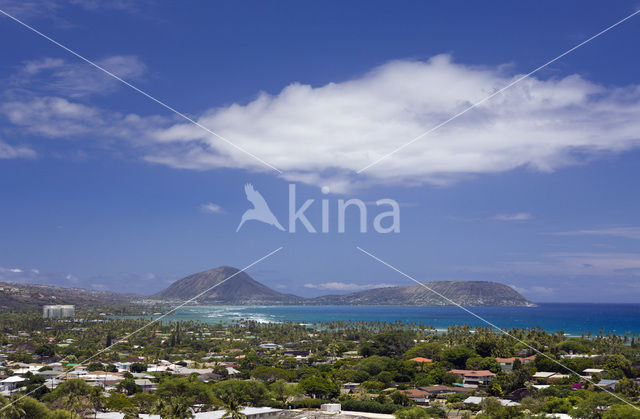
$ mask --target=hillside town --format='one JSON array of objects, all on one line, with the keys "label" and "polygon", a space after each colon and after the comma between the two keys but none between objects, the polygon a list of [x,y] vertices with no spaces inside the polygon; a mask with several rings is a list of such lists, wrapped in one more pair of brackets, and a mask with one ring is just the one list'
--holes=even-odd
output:
[{"label": "hillside town", "polygon": [[627,418],[640,417],[638,402],[640,395],[640,341],[633,335],[600,334],[569,338],[562,333],[549,334],[540,329],[509,330],[512,337],[487,329],[458,325],[442,333],[428,326],[369,322],[334,322],[313,326],[289,323],[267,324],[245,321],[223,324],[209,324],[194,322],[148,323],[148,319],[119,317],[84,310],[74,316],[68,307],[54,316],[46,315],[56,308],[48,307],[43,314],[31,312],[0,315],[0,370],[1,418],[60,418],[83,417],[105,418],[269,418],[283,417],[458,418]]}]

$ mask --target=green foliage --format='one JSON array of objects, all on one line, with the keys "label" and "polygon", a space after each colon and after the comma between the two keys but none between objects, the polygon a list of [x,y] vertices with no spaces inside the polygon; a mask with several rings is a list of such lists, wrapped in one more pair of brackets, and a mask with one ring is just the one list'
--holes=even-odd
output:
[{"label": "green foliage", "polygon": [[605,408],[613,404],[619,403],[619,401],[609,394],[604,392],[598,392],[596,393],[589,393],[586,398],[578,403],[575,409],[570,410],[569,413],[572,417],[583,419],[598,419],[602,417],[603,411],[603,407]]},{"label": "green foliage", "polygon": [[44,357],[51,357],[55,355],[55,349],[53,345],[49,343],[43,343],[37,347],[34,352],[36,355]]},{"label": "green foliage", "polygon": [[236,401],[243,405],[251,405],[256,406],[261,404],[265,399],[267,395],[267,389],[264,383],[253,380],[226,380],[214,384],[212,390],[214,396],[225,404],[229,404]]},{"label": "green foliage", "polygon": [[623,404],[611,406],[611,408],[605,411],[602,416],[603,419],[640,419],[640,410],[636,405],[636,407]]},{"label": "green foliage", "polygon": [[471,349],[465,346],[457,346],[459,347],[450,348],[443,351],[441,355],[442,360],[450,363],[454,367],[459,369],[463,369],[466,367],[466,363],[468,359],[478,355]]},{"label": "green foliage", "polygon": [[394,416],[398,419],[427,419],[432,417],[424,408],[418,407],[410,407],[412,408],[398,410],[394,412]]},{"label": "green foliage", "polygon": [[483,358],[479,356],[475,356],[467,359],[465,364],[465,368],[471,370],[489,370],[492,372],[497,373],[501,371],[501,367],[494,357],[487,357]]},{"label": "green foliage", "polygon": [[621,394],[626,397],[631,398],[635,398],[640,396],[640,385],[636,381],[626,378],[622,378],[615,386],[615,392]]},{"label": "green foliage", "polygon": [[127,395],[132,395],[136,393],[143,391],[140,386],[136,385],[135,380],[131,378],[126,378],[119,382],[116,387],[117,390],[126,394]]},{"label": "green foliage", "polygon": [[211,387],[202,382],[198,379],[179,377],[172,376],[164,379],[159,383],[155,394],[161,399],[169,399],[178,395],[193,404],[201,404],[205,406],[211,406],[214,402],[214,396]]},{"label": "green foliage", "polygon": [[361,355],[366,356],[376,355],[392,357],[399,357],[410,349],[414,344],[414,340],[416,335],[414,331],[408,330],[393,330],[374,335],[372,338],[372,342],[368,342],[362,345],[360,351]]},{"label": "green foliage", "polygon": [[96,371],[104,371],[104,367],[105,368],[103,364],[98,362],[91,362],[87,367],[87,371],[91,372]]},{"label": "green foliage", "polygon": [[356,411],[378,413],[391,414],[398,410],[399,406],[392,404],[384,404],[374,401],[346,400],[342,405],[342,410],[352,411]]},{"label": "green foliage", "polygon": [[506,419],[521,417],[517,408],[512,406],[504,406],[495,398],[490,397],[485,399],[482,404],[482,413],[476,416],[477,418]]},{"label": "green foliage", "polygon": [[129,370],[130,371],[133,373],[141,373],[147,370],[147,365],[139,362],[135,362],[130,365]]},{"label": "green foliage", "polygon": [[633,375],[630,361],[626,359],[623,355],[615,354],[609,357],[608,357],[603,367],[607,370],[606,377],[608,378],[615,379],[619,379],[625,377],[632,377]]},{"label": "green foliage", "polygon": [[300,388],[303,392],[316,398],[329,398],[337,396],[339,393],[339,388],[336,384],[325,378],[316,376],[315,376],[302,379],[299,384]]},{"label": "green foliage", "polygon": [[271,383],[277,380],[281,380],[290,381],[294,379],[297,375],[295,371],[287,370],[281,368],[266,366],[259,366],[251,372],[251,377],[265,382]]},{"label": "green foliage", "polygon": [[429,342],[414,347],[405,352],[402,358],[405,359],[409,359],[417,357],[423,357],[433,359],[438,359],[440,354],[442,350],[442,344],[438,342]]}]

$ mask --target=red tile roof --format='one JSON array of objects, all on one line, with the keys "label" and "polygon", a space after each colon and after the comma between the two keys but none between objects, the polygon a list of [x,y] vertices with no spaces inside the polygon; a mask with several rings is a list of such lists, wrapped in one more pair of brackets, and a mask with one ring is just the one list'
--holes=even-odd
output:
[{"label": "red tile roof", "polygon": [[416,357],[408,360],[411,361],[423,363],[432,363],[433,361],[432,359],[421,357]]},{"label": "red tile roof", "polygon": [[462,375],[468,377],[479,377],[493,376],[497,375],[488,370],[469,370],[453,369],[449,372],[456,374]]}]

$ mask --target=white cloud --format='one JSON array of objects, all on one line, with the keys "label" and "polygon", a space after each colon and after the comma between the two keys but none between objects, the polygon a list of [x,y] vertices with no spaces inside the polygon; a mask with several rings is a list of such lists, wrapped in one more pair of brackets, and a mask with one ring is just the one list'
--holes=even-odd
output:
[{"label": "white cloud", "polygon": [[33,158],[37,155],[31,148],[24,146],[15,147],[8,144],[0,140],[0,159],[28,158]]},{"label": "white cloud", "polygon": [[589,229],[572,231],[562,232],[546,233],[550,235],[573,236],[583,236],[587,235],[602,236],[607,236],[620,237],[634,239],[640,239],[640,227],[616,227],[597,229]]},{"label": "white cloud", "polygon": [[308,283],[304,285],[304,287],[313,289],[330,290],[350,291],[380,288],[394,287],[398,285],[392,284],[383,283],[373,284],[358,284],[354,283],[334,282],[328,282],[316,284]]},{"label": "white cloud", "polygon": [[[109,112],[98,108],[60,97],[43,96],[7,101],[0,105],[0,112],[12,123],[21,128],[20,133],[27,132],[48,138],[76,139],[89,137],[95,142],[106,142],[114,140],[126,141],[127,145],[141,146],[149,143],[148,132],[167,122],[167,118],[156,116],[144,117],[134,114],[125,114]],[[0,144],[0,157],[2,154],[2,144]]]},{"label": "white cloud", "polygon": [[[608,88],[588,81],[577,75],[543,80],[530,77],[358,176],[356,171],[514,80],[519,75],[507,74],[504,66],[481,68],[454,63],[448,55],[439,55],[426,62],[393,61],[352,80],[315,87],[298,83],[291,84],[275,95],[261,93],[253,102],[202,111],[198,122],[284,171],[283,179],[328,187],[336,194],[377,184],[414,186],[426,183],[447,184],[478,174],[503,172],[523,167],[544,172],[587,161],[602,154],[628,150],[640,145],[640,87]],[[33,92],[25,98],[10,91],[0,111],[23,131],[54,138],[89,136],[97,141],[120,140],[138,147],[145,160],[174,167],[200,170],[225,167],[271,172],[262,164],[190,123],[175,123],[175,116],[167,117],[129,115],[106,111],[79,101],[95,93],[110,93],[118,83],[95,69],[50,58],[26,63],[14,80],[17,92],[24,81]],[[100,62],[121,76],[135,79],[144,73],[146,67],[135,57],[113,55]],[[528,213],[498,215],[496,220],[513,221],[528,219]]]},{"label": "white cloud", "polygon": [[[236,105],[204,111],[198,122],[283,170],[285,179],[319,185],[329,185],[334,193],[372,184],[397,184],[412,185],[424,183],[447,184],[470,175],[502,172],[522,167],[543,172],[584,161],[605,152],[620,152],[637,146],[640,139],[640,89],[637,85],[621,88],[606,88],[574,75],[558,79],[527,79],[363,173],[364,178],[355,176],[354,172],[514,80],[519,75],[505,74],[505,67],[474,67],[454,63],[448,55],[439,55],[426,62],[393,61],[353,80],[314,87],[298,83],[292,83],[275,96],[263,93],[246,105]],[[251,170],[269,171],[258,162],[191,124],[180,123],[154,133],[159,146],[148,154],[148,160],[180,168],[203,169],[222,167],[239,167]]]},{"label": "white cloud", "polygon": [[492,220],[499,221],[522,221],[531,220],[533,217],[530,213],[522,212],[518,213],[506,214],[498,214],[489,218]]},{"label": "white cloud", "polygon": [[[25,88],[42,92],[51,92],[69,97],[80,97],[88,95],[109,93],[122,86],[120,82],[98,69],[86,63],[46,57],[42,59],[28,61],[24,63],[22,70],[12,77],[12,87]],[[96,61],[97,64],[119,77],[129,81],[140,79],[146,70],[146,66],[138,57],[129,55],[113,55]]]},{"label": "white cloud", "polygon": [[224,210],[219,205],[209,202],[210,203],[202,204],[200,208],[202,212],[208,213],[219,214],[224,213]]},{"label": "white cloud", "polygon": [[143,11],[141,6],[153,5],[153,0],[45,0],[0,0],[0,8],[19,18],[40,19],[50,19],[56,21],[58,25],[67,28],[74,25],[65,19],[65,7],[70,6],[77,6],[87,11],[96,12],[108,10],[119,11],[138,14]]},{"label": "white cloud", "polygon": [[23,271],[22,269],[16,268],[10,268],[9,271],[13,273],[22,273]]}]

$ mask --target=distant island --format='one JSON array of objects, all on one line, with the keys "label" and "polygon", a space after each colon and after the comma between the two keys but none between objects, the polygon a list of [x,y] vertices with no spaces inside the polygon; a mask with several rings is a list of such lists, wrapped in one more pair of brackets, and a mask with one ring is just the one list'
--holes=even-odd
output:
[{"label": "distant island", "polygon": [[[246,273],[230,266],[222,266],[217,268],[194,274],[178,280],[165,289],[150,296],[100,291],[40,284],[8,283],[0,283],[0,308],[23,308],[41,306],[49,304],[64,304],[87,305],[143,302],[160,304],[186,301],[201,293],[206,292],[192,303],[203,305],[421,305],[430,306],[451,305],[450,303],[421,285],[391,287],[371,289],[342,295],[326,295],[313,298],[308,298],[278,292],[255,280]],[[536,306],[512,288],[500,283],[485,281],[436,281],[424,282],[425,286],[445,296],[461,306]],[[205,291],[219,283],[222,283],[207,292]]]},{"label": "distant island", "polygon": [[[431,305],[451,305],[449,302],[420,285],[379,288],[342,295],[328,295],[312,298],[306,298],[278,292],[256,281],[247,274],[229,266],[224,266],[191,275],[176,281],[167,288],[151,296],[152,299],[163,300],[187,300],[221,282],[232,275],[236,276],[198,298],[198,303],[205,305]],[[485,281],[437,281],[424,283],[427,287],[445,296],[458,304],[468,306],[535,306],[512,288],[500,283]]]}]

